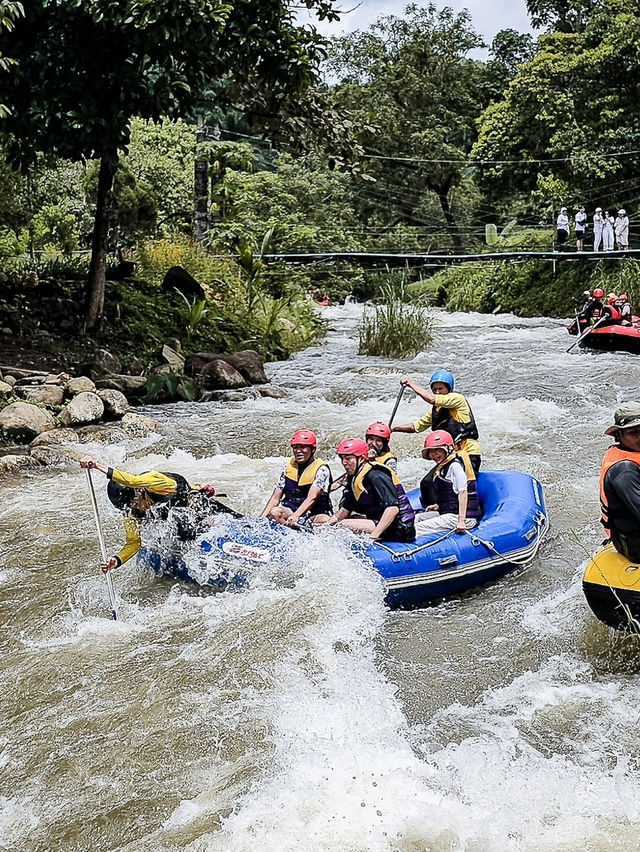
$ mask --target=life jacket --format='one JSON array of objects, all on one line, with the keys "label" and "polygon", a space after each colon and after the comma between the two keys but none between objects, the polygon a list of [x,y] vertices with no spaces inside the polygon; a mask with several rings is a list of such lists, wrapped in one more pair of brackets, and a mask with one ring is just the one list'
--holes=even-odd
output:
[{"label": "life jacket", "polygon": [[397,457],[395,457],[391,451],[386,451],[388,452],[381,454],[383,455],[377,457],[373,462],[380,465],[388,466],[388,462],[391,461],[397,462]]},{"label": "life jacket", "polygon": [[[307,498],[318,471],[322,466],[326,466],[326,462],[321,459],[316,459],[301,469],[292,456],[285,469],[285,481],[282,505],[294,512],[298,509]],[[312,508],[313,514],[333,514],[332,506],[328,493],[323,492],[317,499]],[[329,484],[331,485],[331,478]]]},{"label": "life jacket", "polygon": [[170,472],[160,471],[163,475],[176,481],[177,488],[175,493],[170,495],[159,495],[147,491],[148,496],[154,504],[159,503],[169,504],[172,506],[186,507],[188,503],[188,497],[191,490],[191,487],[185,477],[180,474]]},{"label": "life jacket", "polygon": [[[640,453],[636,452],[632,452],[622,449],[619,445],[614,445],[608,449],[604,456],[601,469],[600,478],[600,490],[601,522],[604,528],[607,538],[611,537],[612,524],[609,515],[609,508],[604,487],[605,476],[610,467],[616,463],[622,461],[630,461],[640,467]],[[629,513],[628,520],[633,521],[633,525],[637,526],[637,519]],[[621,517],[620,520],[625,521],[627,517]]]},{"label": "life jacket", "polygon": [[398,496],[399,510],[398,519],[402,525],[411,526],[414,522],[415,514],[404,489],[396,473],[386,466],[377,462],[366,461],[348,483],[360,512],[368,518],[377,522],[382,515],[386,507],[381,507],[377,504],[373,495],[366,491],[363,481],[366,475],[373,469],[384,471],[385,475],[390,477],[395,487]]},{"label": "life jacket", "polygon": [[603,317],[604,313],[604,307],[601,301],[597,299],[594,299],[589,307],[589,317],[593,323]]},{"label": "life jacket", "polygon": [[468,422],[461,422],[453,417],[451,410],[443,407],[438,408],[434,405],[432,408],[432,421],[431,426],[432,430],[446,430],[453,438],[457,445],[467,439],[472,439],[477,440],[479,436],[477,427],[471,407],[467,401],[470,418]]},{"label": "life jacket", "polygon": [[453,485],[445,476],[451,465],[457,462],[462,463],[467,479],[467,495],[468,493],[466,517],[470,518],[479,519],[482,515],[477,492],[477,481],[474,472],[467,454],[461,451],[453,451],[441,464],[437,465],[434,471],[433,482],[435,500],[440,514],[459,514],[459,495],[455,493]]},{"label": "life jacket", "polygon": [[622,314],[620,309],[617,305],[617,303],[610,303],[606,309],[610,316],[613,321],[619,322],[622,318]]}]

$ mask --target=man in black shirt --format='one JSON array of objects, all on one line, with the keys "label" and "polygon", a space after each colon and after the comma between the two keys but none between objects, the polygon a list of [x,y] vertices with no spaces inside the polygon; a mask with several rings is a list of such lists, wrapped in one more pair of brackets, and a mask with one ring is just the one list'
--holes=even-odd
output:
[{"label": "man in black shirt", "polygon": [[[368,460],[369,447],[364,441],[357,439],[347,439],[338,446],[337,451],[347,475],[344,491],[339,510],[327,521],[328,525],[339,524],[359,533],[368,533],[374,540],[411,542],[415,540],[414,514],[407,499],[401,500],[393,480],[392,472],[384,466],[373,463]],[[353,512],[361,514],[363,518],[350,518]]]},{"label": "man in black shirt", "polygon": [[605,433],[614,437],[616,444],[608,449],[603,459],[600,480],[600,494],[602,514],[602,523],[616,550],[634,562],[640,562],[640,403],[631,402],[620,406],[615,412],[614,425],[608,428]]}]

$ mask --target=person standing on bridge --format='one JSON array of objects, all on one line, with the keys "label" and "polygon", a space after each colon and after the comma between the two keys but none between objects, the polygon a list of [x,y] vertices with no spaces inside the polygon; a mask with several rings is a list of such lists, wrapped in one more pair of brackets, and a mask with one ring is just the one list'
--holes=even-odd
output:
[{"label": "person standing on bridge", "polygon": [[602,208],[597,206],[593,218],[594,242],[593,251],[598,252],[602,243],[603,221]]},{"label": "person standing on bridge", "polygon": [[556,224],[557,230],[557,243],[560,248],[568,239],[570,234],[569,220],[566,206],[562,207],[558,215]]},{"label": "person standing on bridge", "polygon": [[454,392],[454,377],[450,372],[442,369],[432,374],[429,381],[429,388],[425,388],[414,382],[407,376],[401,377],[401,384],[412,389],[419,396],[432,406],[430,411],[415,422],[394,426],[391,431],[408,433],[421,432],[429,428],[436,430],[445,430],[453,437],[457,449],[465,451],[469,457],[473,470],[477,473],[481,465],[481,450],[478,440],[478,431],[472,410],[465,396]]},{"label": "person standing on bridge", "polygon": [[603,241],[603,252],[612,251],[614,246],[614,217],[610,216],[609,212],[605,210],[603,221],[602,239]]},{"label": "person standing on bridge", "polygon": [[615,221],[615,230],[616,248],[619,250],[627,250],[629,247],[629,220],[624,209],[620,209],[616,220]]},{"label": "person standing on bridge", "polygon": [[584,206],[580,206],[578,211],[575,215],[574,220],[574,224],[576,240],[576,247],[577,251],[584,251],[584,240],[587,224],[587,216]]}]

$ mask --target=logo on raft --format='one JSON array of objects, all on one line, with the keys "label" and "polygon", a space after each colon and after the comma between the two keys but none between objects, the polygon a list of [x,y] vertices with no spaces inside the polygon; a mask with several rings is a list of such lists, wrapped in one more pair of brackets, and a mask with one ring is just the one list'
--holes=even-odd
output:
[{"label": "logo on raft", "polygon": [[271,555],[268,551],[262,548],[254,547],[237,542],[227,541],[222,544],[222,549],[225,554],[236,557],[243,558],[253,561],[266,563],[270,561]]}]

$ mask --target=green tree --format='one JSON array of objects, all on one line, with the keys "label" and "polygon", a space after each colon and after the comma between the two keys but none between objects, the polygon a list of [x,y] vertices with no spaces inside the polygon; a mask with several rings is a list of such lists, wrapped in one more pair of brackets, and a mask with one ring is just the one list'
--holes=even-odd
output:
[{"label": "green tree", "polygon": [[[369,154],[383,159],[372,159],[367,172],[381,183],[382,194],[370,187],[364,194],[366,202],[374,196],[376,212],[386,208],[385,218],[389,224],[430,225],[435,211],[425,210],[425,196],[435,194],[456,249],[462,249],[462,242],[452,204],[452,190],[463,183],[466,157],[476,137],[475,120],[487,101],[483,64],[468,58],[468,53],[484,44],[471,27],[468,12],[456,15],[449,7],[439,12],[431,2],[425,9],[414,4],[407,6],[404,17],[381,17],[368,31],[351,33],[338,41],[331,65],[333,73],[339,80],[338,96],[351,112],[361,142]],[[384,184],[392,184],[397,191],[388,193]]]},{"label": "green tree", "polygon": [[545,28],[551,31],[567,33],[579,33],[583,31],[587,24],[594,9],[601,5],[601,0],[526,0],[527,9],[532,21],[532,25],[536,28]]},{"label": "green tree", "polygon": [[628,205],[624,196],[640,177],[640,132],[640,57],[637,50],[640,39],[640,6],[621,0],[605,0],[593,11],[583,33],[556,33],[540,37],[538,54],[521,69],[506,91],[502,100],[489,106],[480,120],[478,140],[471,153],[472,159],[490,161],[478,168],[476,179],[480,187],[495,202],[516,198],[536,202],[535,192],[541,188],[541,179],[553,178],[569,187],[573,197],[564,198],[565,204],[585,198],[591,203]]},{"label": "green tree", "polygon": [[[220,104],[242,103],[256,122],[274,130],[289,120],[288,133],[305,124],[299,99],[317,80],[324,41],[314,29],[298,26],[292,0],[240,0],[232,5],[221,0],[182,0],[178,7],[174,0],[122,0],[31,0],[25,17],[15,23],[14,33],[0,32],[0,52],[9,45],[18,62],[7,82],[4,97],[12,114],[2,120],[0,128],[10,134],[10,157],[23,167],[33,162],[38,151],[48,151],[73,160],[100,158],[100,168],[87,295],[87,328],[94,326],[103,309],[109,209],[120,150],[129,145],[131,116],[157,120],[164,116],[179,118],[194,109],[205,86],[213,84]],[[331,0],[303,0],[303,4],[322,18],[335,18]],[[322,113],[323,101],[317,97],[309,100],[308,111],[317,118]]]},{"label": "green tree", "polygon": [[[20,17],[24,15],[24,9],[22,3],[11,0],[0,0],[0,31],[11,32],[15,25],[16,20]],[[8,72],[11,67],[17,63],[14,58],[5,56],[0,50],[0,72]],[[9,113],[8,107],[0,102],[0,118],[7,116]]]}]

